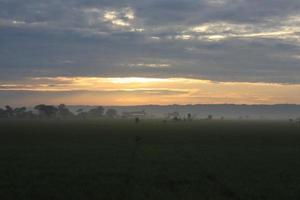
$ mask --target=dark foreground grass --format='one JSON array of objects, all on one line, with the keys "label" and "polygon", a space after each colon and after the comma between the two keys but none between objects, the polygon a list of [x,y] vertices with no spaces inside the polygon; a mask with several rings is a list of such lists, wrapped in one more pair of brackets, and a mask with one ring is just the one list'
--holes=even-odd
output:
[{"label": "dark foreground grass", "polygon": [[205,121],[170,123],[164,123],[160,121],[143,121],[138,124],[128,121],[0,121],[0,199],[56,200],[97,199],[103,200],[110,199],[134,200],[149,199],[166,200],[187,199],[269,199],[296,200],[300,199],[300,129],[299,125],[280,122]]}]

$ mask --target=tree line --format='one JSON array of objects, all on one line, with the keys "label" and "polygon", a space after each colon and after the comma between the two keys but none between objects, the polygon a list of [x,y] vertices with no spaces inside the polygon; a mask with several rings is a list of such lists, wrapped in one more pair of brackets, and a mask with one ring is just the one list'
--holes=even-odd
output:
[{"label": "tree line", "polygon": [[55,118],[61,119],[59,118],[101,118],[99,117],[115,118],[119,115],[118,114],[117,110],[111,108],[107,109],[101,106],[98,106],[87,111],[82,110],[84,109],[79,109],[74,113],[69,110],[65,104],[61,104],[57,106],[41,104],[34,106],[34,110],[30,110],[25,107],[18,107],[14,108],[8,105],[3,108],[0,108],[0,118],[15,119],[29,119],[44,118],[48,119]]}]

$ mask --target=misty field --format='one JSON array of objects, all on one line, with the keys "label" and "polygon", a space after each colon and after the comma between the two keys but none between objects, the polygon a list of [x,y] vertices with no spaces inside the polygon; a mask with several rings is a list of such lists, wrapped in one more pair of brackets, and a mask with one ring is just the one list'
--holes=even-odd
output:
[{"label": "misty field", "polygon": [[25,120],[16,121],[2,120],[0,124],[0,199],[29,199],[56,199],[60,200],[75,199],[128,199],[132,200],[151,199],[163,200],[190,199],[266,199],[274,200],[278,199],[287,200],[300,199],[300,125],[291,123],[274,121],[217,121],[169,122],[165,123],[158,120],[142,121],[136,124],[130,120],[59,121]]}]

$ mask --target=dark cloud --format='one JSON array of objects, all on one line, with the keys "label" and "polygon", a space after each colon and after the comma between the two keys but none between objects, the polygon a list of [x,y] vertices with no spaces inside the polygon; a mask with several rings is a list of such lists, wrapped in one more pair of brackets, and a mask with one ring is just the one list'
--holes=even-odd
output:
[{"label": "dark cloud", "polygon": [[[41,76],[113,76],[118,77],[132,76],[155,77],[190,77],[221,81],[273,82],[288,83],[300,83],[299,69],[300,63],[299,51],[300,47],[300,14],[300,2],[296,0],[283,1],[279,0],[268,0],[264,1],[254,0],[204,0],[200,1],[192,0],[115,1],[111,0],[55,0],[49,1],[27,0],[0,0],[0,79],[14,80],[20,77]],[[149,67],[153,63],[166,63],[171,66],[167,68],[143,67],[130,67],[131,63],[146,63]]]}]

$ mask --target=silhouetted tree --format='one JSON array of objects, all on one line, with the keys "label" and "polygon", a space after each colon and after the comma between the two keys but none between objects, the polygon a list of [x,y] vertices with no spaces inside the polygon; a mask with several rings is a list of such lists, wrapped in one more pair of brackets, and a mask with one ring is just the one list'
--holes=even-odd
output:
[{"label": "silhouetted tree", "polygon": [[82,118],[86,118],[87,116],[87,112],[86,112],[81,108],[80,108],[76,110],[77,116],[77,117]]},{"label": "silhouetted tree", "polygon": [[65,104],[61,104],[57,106],[58,111],[57,112],[58,116],[63,117],[63,118],[70,117],[74,116],[72,112],[69,110]]},{"label": "silhouetted tree", "polygon": [[7,117],[6,113],[4,109],[0,108],[0,118],[6,118]]},{"label": "silhouetted tree", "polygon": [[109,109],[107,110],[105,115],[110,118],[114,118],[117,117],[117,113],[118,114],[116,109]]},{"label": "silhouetted tree", "polygon": [[26,118],[34,118],[37,116],[31,111],[27,111],[26,107],[18,107],[13,109],[11,106],[5,106],[5,109],[0,108],[0,118],[21,118],[19,119]]},{"label": "silhouetted tree", "polygon": [[35,105],[34,109],[38,110],[40,118],[41,117],[45,117],[49,118],[51,117],[55,117],[58,111],[59,110],[55,107],[51,105],[47,105],[41,104],[36,106]]},{"label": "silhouetted tree", "polygon": [[76,110],[76,113],[79,114],[83,112],[84,112],[82,108],[80,108]]},{"label": "silhouetted tree", "polygon": [[296,121],[300,126],[300,117],[296,119]]},{"label": "silhouetted tree", "polygon": [[89,111],[88,110],[88,115],[91,117],[102,117],[104,113],[104,108],[101,106],[97,106],[99,107],[94,108]]},{"label": "silhouetted tree", "polygon": [[140,118],[138,117],[135,118],[135,123],[139,123],[140,122]]},{"label": "silhouetted tree", "polygon": [[178,121],[180,120],[180,114],[176,111],[174,112],[168,113],[166,114],[166,118],[167,120]]},{"label": "silhouetted tree", "polygon": [[5,111],[6,115],[8,118],[13,117],[14,112],[13,108],[8,105],[5,106]]},{"label": "silhouetted tree", "polygon": [[191,113],[188,113],[187,116],[187,120],[191,121],[192,120],[192,116]]},{"label": "silhouetted tree", "polygon": [[18,118],[24,118],[26,115],[26,107],[21,107],[19,108],[15,108],[13,111],[14,114],[13,115]]},{"label": "silhouetted tree", "polygon": [[33,119],[37,117],[37,115],[36,115],[31,111],[26,111],[24,114],[23,118],[24,116],[24,118]]},{"label": "silhouetted tree", "polygon": [[180,121],[180,118],[176,116],[173,118],[173,121],[177,122]]},{"label": "silhouetted tree", "polygon": [[213,118],[213,116],[212,115],[208,115],[207,120],[212,120]]}]

